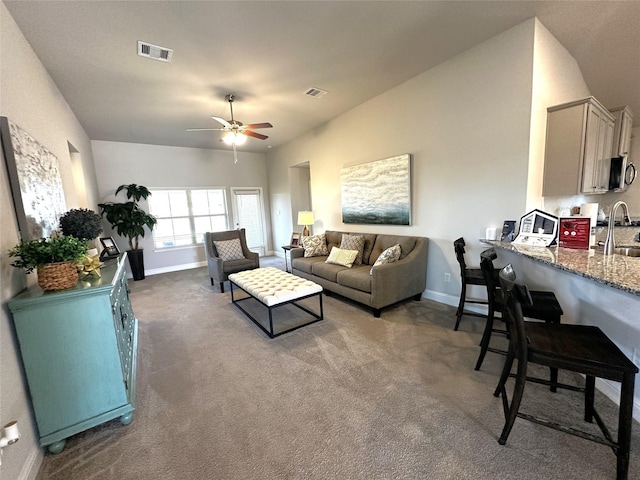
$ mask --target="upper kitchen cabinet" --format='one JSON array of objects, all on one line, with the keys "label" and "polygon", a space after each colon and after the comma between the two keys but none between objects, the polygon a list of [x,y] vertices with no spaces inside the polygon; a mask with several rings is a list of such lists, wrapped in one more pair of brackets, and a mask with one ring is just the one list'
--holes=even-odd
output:
[{"label": "upper kitchen cabinet", "polygon": [[609,110],[615,116],[615,123],[612,146],[612,157],[624,156],[629,155],[631,143],[631,131],[633,127],[633,114],[631,110],[628,106],[624,106]]},{"label": "upper kitchen cabinet", "polygon": [[568,195],[606,193],[608,189],[610,165],[615,117],[593,97],[588,98],[548,108],[543,188],[543,196],[561,196]]}]

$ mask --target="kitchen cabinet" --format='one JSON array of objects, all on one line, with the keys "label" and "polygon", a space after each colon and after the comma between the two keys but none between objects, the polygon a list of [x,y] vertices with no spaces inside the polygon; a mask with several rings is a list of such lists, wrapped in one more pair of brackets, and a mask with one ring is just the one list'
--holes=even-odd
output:
[{"label": "kitchen cabinet", "polygon": [[584,99],[547,108],[547,126],[543,184],[543,196],[549,196],[606,193],[608,189],[611,151],[614,131],[614,116],[592,96]]},{"label": "kitchen cabinet", "polygon": [[102,269],[102,278],[88,277],[79,281],[75,288],[47,293],[35,286],[18,295],[8,304],[12,314],[37,425],[40,444],[53,453],[61,452],[65,445],[66,438],[117,417],[124,426],[132,421],[135,403],[137,331],[138,327],[129,298],[125,265],[126,254],[121,254],[118,258],[110,261]]},{"label": "kitchen cabinet", "polygon": [[631,144],[631,140],[633,124],[633,114],[631,110],[627,105],[610,110],[610,112],[615,118],[611,157],[625,156],[629,155]]}]

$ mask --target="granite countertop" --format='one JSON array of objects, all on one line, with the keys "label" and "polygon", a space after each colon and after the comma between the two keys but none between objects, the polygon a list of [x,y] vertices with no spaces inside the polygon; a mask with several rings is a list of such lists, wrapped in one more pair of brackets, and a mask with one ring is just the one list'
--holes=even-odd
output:
[{"label": "granite countertop", "polygon": [[586,250],[571,249],[558,247],[534,247],[496,241],[482,240],[482,242],[532,259],[536,261],[598,282],[605,285],[625,291],[632,294],[640,296],[640,257],[632,257],[616,254],[607,256],[603,255],[602,248]]}]

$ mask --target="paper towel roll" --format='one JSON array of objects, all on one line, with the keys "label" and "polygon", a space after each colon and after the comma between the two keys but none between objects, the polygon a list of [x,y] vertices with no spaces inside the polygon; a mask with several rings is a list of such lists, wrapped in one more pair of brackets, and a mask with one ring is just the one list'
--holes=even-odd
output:
[{"label": "paper towel roll", "polygon": [[583,203],[580,208],[580,214],[582,217],[586,217],[590,218],[590,246],[594,246],[596,243],[596,226],[598,214],[599,207],[599,203]]},{"label": "paper towel roll", "polygon": [[496,240],[497,238],[497,229],[494,227],[487,227],[486,229],[485,238],[488,240]]},{"label": "paper towel roll", "polygon": [[592,219],[592,226],[595,226],[595,223],[597,220],[599,205],[598,203],[583,203],[580,208],[580,215],[583,217],[588,217]]}]

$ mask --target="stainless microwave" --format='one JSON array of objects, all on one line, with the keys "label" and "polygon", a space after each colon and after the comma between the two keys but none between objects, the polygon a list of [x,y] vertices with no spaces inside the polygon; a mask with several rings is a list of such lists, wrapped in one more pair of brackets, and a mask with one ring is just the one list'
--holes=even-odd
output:
[{"label": "stainless microwave", "polygon": [[636,167],[632,162],[628,162],[626,156],[620,156],[611,158],[611,164],[609,182],[609,190],[618,191],[622,191],[632,184],[636,177],[637,173]]}]

